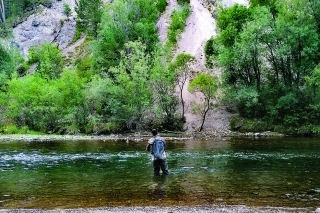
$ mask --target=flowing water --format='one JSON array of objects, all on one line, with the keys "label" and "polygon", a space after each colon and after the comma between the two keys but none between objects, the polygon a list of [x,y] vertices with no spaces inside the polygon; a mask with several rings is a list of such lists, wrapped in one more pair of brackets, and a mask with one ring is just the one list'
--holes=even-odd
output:
[{"label": "flowing water", "polygon": [[292,207],[320,207],[320,139],[300,138],[263,139],[256,140],[248,139],[222,138],[222,139],[175,141],[167,141],[167,152],[170,175],[157,177],[153,177],[150,156],[145,150],[146,142],[106,141],[13,142],[0,142],[0,208],[69,208],[110,206],[189,205],[223,204],[257,206]]}]

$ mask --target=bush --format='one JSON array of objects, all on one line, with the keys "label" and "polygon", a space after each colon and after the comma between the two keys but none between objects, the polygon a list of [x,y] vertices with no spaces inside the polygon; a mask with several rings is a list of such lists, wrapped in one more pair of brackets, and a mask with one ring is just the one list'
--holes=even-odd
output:
[{"label": "bush", "polygon": [[42,77],[44,78],[55,79],[59,78],[61,72],[62,72],[64,61],[63,62],[63,57],[59,49],[56,45],[48,43],[46,43],[39,46],[34,47],[30,48],[28,58],[28,64],[31,64],[36,63],[37,65],[36,72],[39,72]]},{"label": "bush", "polygon": [[230,128],[232,131],[247,132],[259,132],[268,131],[272,130],[272,129],[268,123],[263,121],[259,119],[249,119],[243,118],[239,116],[232,116],[230,119]]},{"label": "bush", "polygon": [[185,4],[190,4],[190,0],[178,0],[178,2],[177,0],[178,4],[182,5]]},{"label": "bush", "polygon": [[187,4],[180,9],[181,10],[176,10],[172,13],[171,18],[171,24],[169,27],[168,31],[168,35],[169,41],[175,44],[177,43],[177,35],[183,31],[185,27],[185,24],[186,20],[190,13],[190,8]]},{"label": "bush", "polygon": [[71,14],[71,10],[70,6],[66,3],[63,4],[64,9],[64,13],[68,18]]},{"label": "bush", "polygon": [[244,88],[238,91],[235,98],[236,104],[239,114],[247,118],[253,118],[258,116],[260,108],[259,98],[259,94],[254,88],[248,87],[250,88]]},{"label": "bush", "polygon": [[157,7],[160,13],[162,13],[166,10],[167,2],[166,0],[158,0],[157,5]]},{"label": "bush", "polygon": [[206,66],[210,68],[213,68],[213,63],[212,56],[214,56],[218,54],[217,45],[218,45],[215,39],[215,38],[211,37],[213,38],[211,38],[206,42],[204,50],[206,62]]},{"label": "bush", "polygon": [[13,124],[6,126],[4,130],[4,133],[7,134],[15,134],[19,133],[19,130],[17,126]]}]

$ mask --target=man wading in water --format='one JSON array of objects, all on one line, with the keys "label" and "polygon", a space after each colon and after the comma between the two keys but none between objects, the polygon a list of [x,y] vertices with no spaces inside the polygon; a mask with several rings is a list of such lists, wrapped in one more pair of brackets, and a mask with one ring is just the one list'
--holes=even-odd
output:
[{"label": "man wading in water", "polygon": [[165,140],[159,136],[156,129],[153,129],[152,132],[153,137],[149,139],[148,143],[146,147],[146,150],[151,152],[153,165],[154,171],[154,175],[160,175],[160,167],[164,175],[169,175],[167,161],[166,162],[165,144]]}]

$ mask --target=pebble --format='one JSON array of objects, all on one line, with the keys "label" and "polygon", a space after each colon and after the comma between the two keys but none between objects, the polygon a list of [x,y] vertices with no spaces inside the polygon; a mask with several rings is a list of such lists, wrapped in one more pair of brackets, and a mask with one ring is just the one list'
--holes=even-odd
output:
[{"label": "pebble", "polygon": [[[122,213],[192,213],[196,212],[205,213],[238,213],[242,212],[249,213],[290,213],[297,212],[301,213],[314,212],[311,208],[262,208],[256,207],[256,208],[239,205],[233,206],[224,206],[212,205],[210,206],[183,206],[161,207],[154,206],[142,207],[113,207],[97,208],[93,208],[83,209],[85,208],[77,209],[56,209],[52,210],[30,209],[0,209],[0,212],[19,213],[80,213],[84,213],[88,212],[93,213],[115,213],[113,212]],[[317,208],[316,213],[318,209]]]}]

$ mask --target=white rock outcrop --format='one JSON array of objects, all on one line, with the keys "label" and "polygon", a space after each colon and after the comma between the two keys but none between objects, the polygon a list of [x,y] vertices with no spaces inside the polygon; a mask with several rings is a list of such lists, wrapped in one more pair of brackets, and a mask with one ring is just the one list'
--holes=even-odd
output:
[{"label": "white rock outcrop", "polygon": [[[36,9],[39,11],[31,15],[22,23],[17,25],[13,30],[13,42],[19,47],[21,51],[23,56],[26,57],[30,47],[44,43],[56,43],[61,50],[67,47],[73,39],[75,31],[75,14],[74,10],[75,2],[74,0],[62,0],[60,1],[54,1],[50,8],[41,5]],[[72,10],[71,16],[67,17],[64,13],[64,4],[68,4]]]}]

